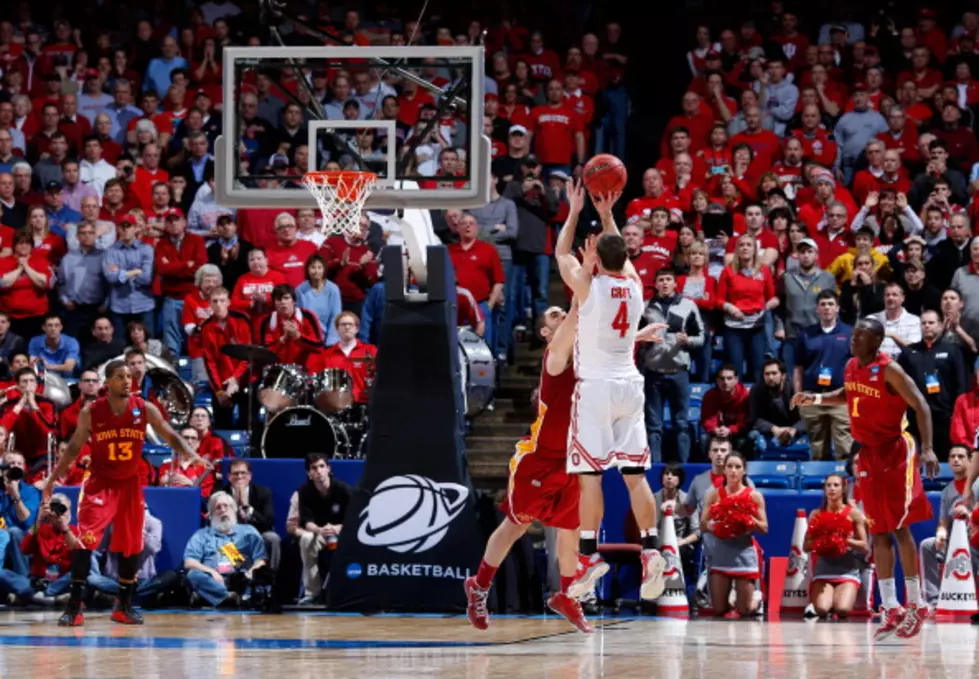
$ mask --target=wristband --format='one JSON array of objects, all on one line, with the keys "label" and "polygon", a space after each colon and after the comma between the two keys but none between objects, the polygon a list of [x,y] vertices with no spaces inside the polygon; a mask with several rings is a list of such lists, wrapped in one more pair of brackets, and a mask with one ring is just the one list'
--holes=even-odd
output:
[{"label": "wristband", "polygon": [[816,405],[820,405],[822,402],[823,398],[822,394],[816,394],[814,398],[814,400],[813,404]]}]

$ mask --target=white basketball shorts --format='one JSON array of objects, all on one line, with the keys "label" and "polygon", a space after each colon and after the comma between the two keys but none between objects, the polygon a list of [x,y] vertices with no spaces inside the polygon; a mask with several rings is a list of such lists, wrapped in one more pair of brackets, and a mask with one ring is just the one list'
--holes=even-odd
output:
[{"label": "white basketball shorts", "polygon": [[567,473],[601,472],[611,468],[636,467],[645,469],[650,467],[650,454],[645,424],[644,405],[644,381],[641,376],[623,379],[578,379],[572,399],[567,466]]}]

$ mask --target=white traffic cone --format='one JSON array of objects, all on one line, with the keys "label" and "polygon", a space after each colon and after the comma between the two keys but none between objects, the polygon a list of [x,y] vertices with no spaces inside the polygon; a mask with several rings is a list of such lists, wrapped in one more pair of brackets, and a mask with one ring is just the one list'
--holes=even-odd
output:
[{"label": "white traffic cone", "polygon": [[953,524],[947,547],[939,599],[935,612],[936,618],[955,619],[968,618],[977,612],[976,589],[966,522],[962,519],[955,519]]},{"label": "white traffic cone", "polygon": [[780,609],[783,613],[803,613],[809,601],[810,595],[809,591],[811,576],[809,564],[809,555],[802,550],[808,526],[805,510],[798,509],[793,532]]},{"label": "white traffic cone", "polygon": [[664,571],[665,588],[661,596],[655,600],[658,614],[665,616],[684,618],[689,617],[689,604],[686,593],[685,582],[673,517],[673,508],[667,508],[664,513],[664,518],[660,546],[660,551],[667,564]]}]

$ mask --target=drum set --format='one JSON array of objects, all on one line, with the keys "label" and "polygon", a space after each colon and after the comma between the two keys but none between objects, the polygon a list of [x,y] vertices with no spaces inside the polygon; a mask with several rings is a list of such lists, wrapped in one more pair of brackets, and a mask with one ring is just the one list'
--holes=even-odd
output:
[{"label": "drum set", "polygon": [[[335,459],[364,459],[369,422],[366,404],[354,403],[352,375],[344,369],[332,368],[310,374],[297,364],[279,364],[274,353],[259,345],[229,345],[222,348],[222,352],[232,357],[249,362],[253,374],[260,374],[260,379],[249,390],[249,414],[254,413],[255,405],[252,399],[257,395],[260,416],[264,422],[259,451],[264,458],[303,458],[312,453],[324,453]],[[365,364],[366,382],[369,390],[375,380],[375,361],[370,357],[353,361]]]}]

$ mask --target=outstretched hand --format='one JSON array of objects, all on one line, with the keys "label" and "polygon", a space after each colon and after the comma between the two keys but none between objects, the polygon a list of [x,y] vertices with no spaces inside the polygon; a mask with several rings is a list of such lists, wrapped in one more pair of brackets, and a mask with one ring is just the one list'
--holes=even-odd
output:
[{"label": "outstretched hand", "polygon": [[622,190],[606,193],[592,194],[592,200],[599,215],[610,214],[615,204],[623,194]]},{"label": "outstretched hand", "polygon": [[815,402],[815,395],[807,392],[799,392],[794,395],[789,406],[794,409],[800,406],[804,406],[813,405]]},{"label": "outstretched hand", "polygon": [[585,192],[583,184],[580,180],[572,180],[568,191],[569,209],[572,214],[580,214],[585,205]]},{"label": "outstretched hand", "polygon": [[635,340],[637,343],[646,342],[661,343],[665,341],[665,337],[657,333],[668,328],[668,324],[664,323],[650,323],[637,333]]}]

